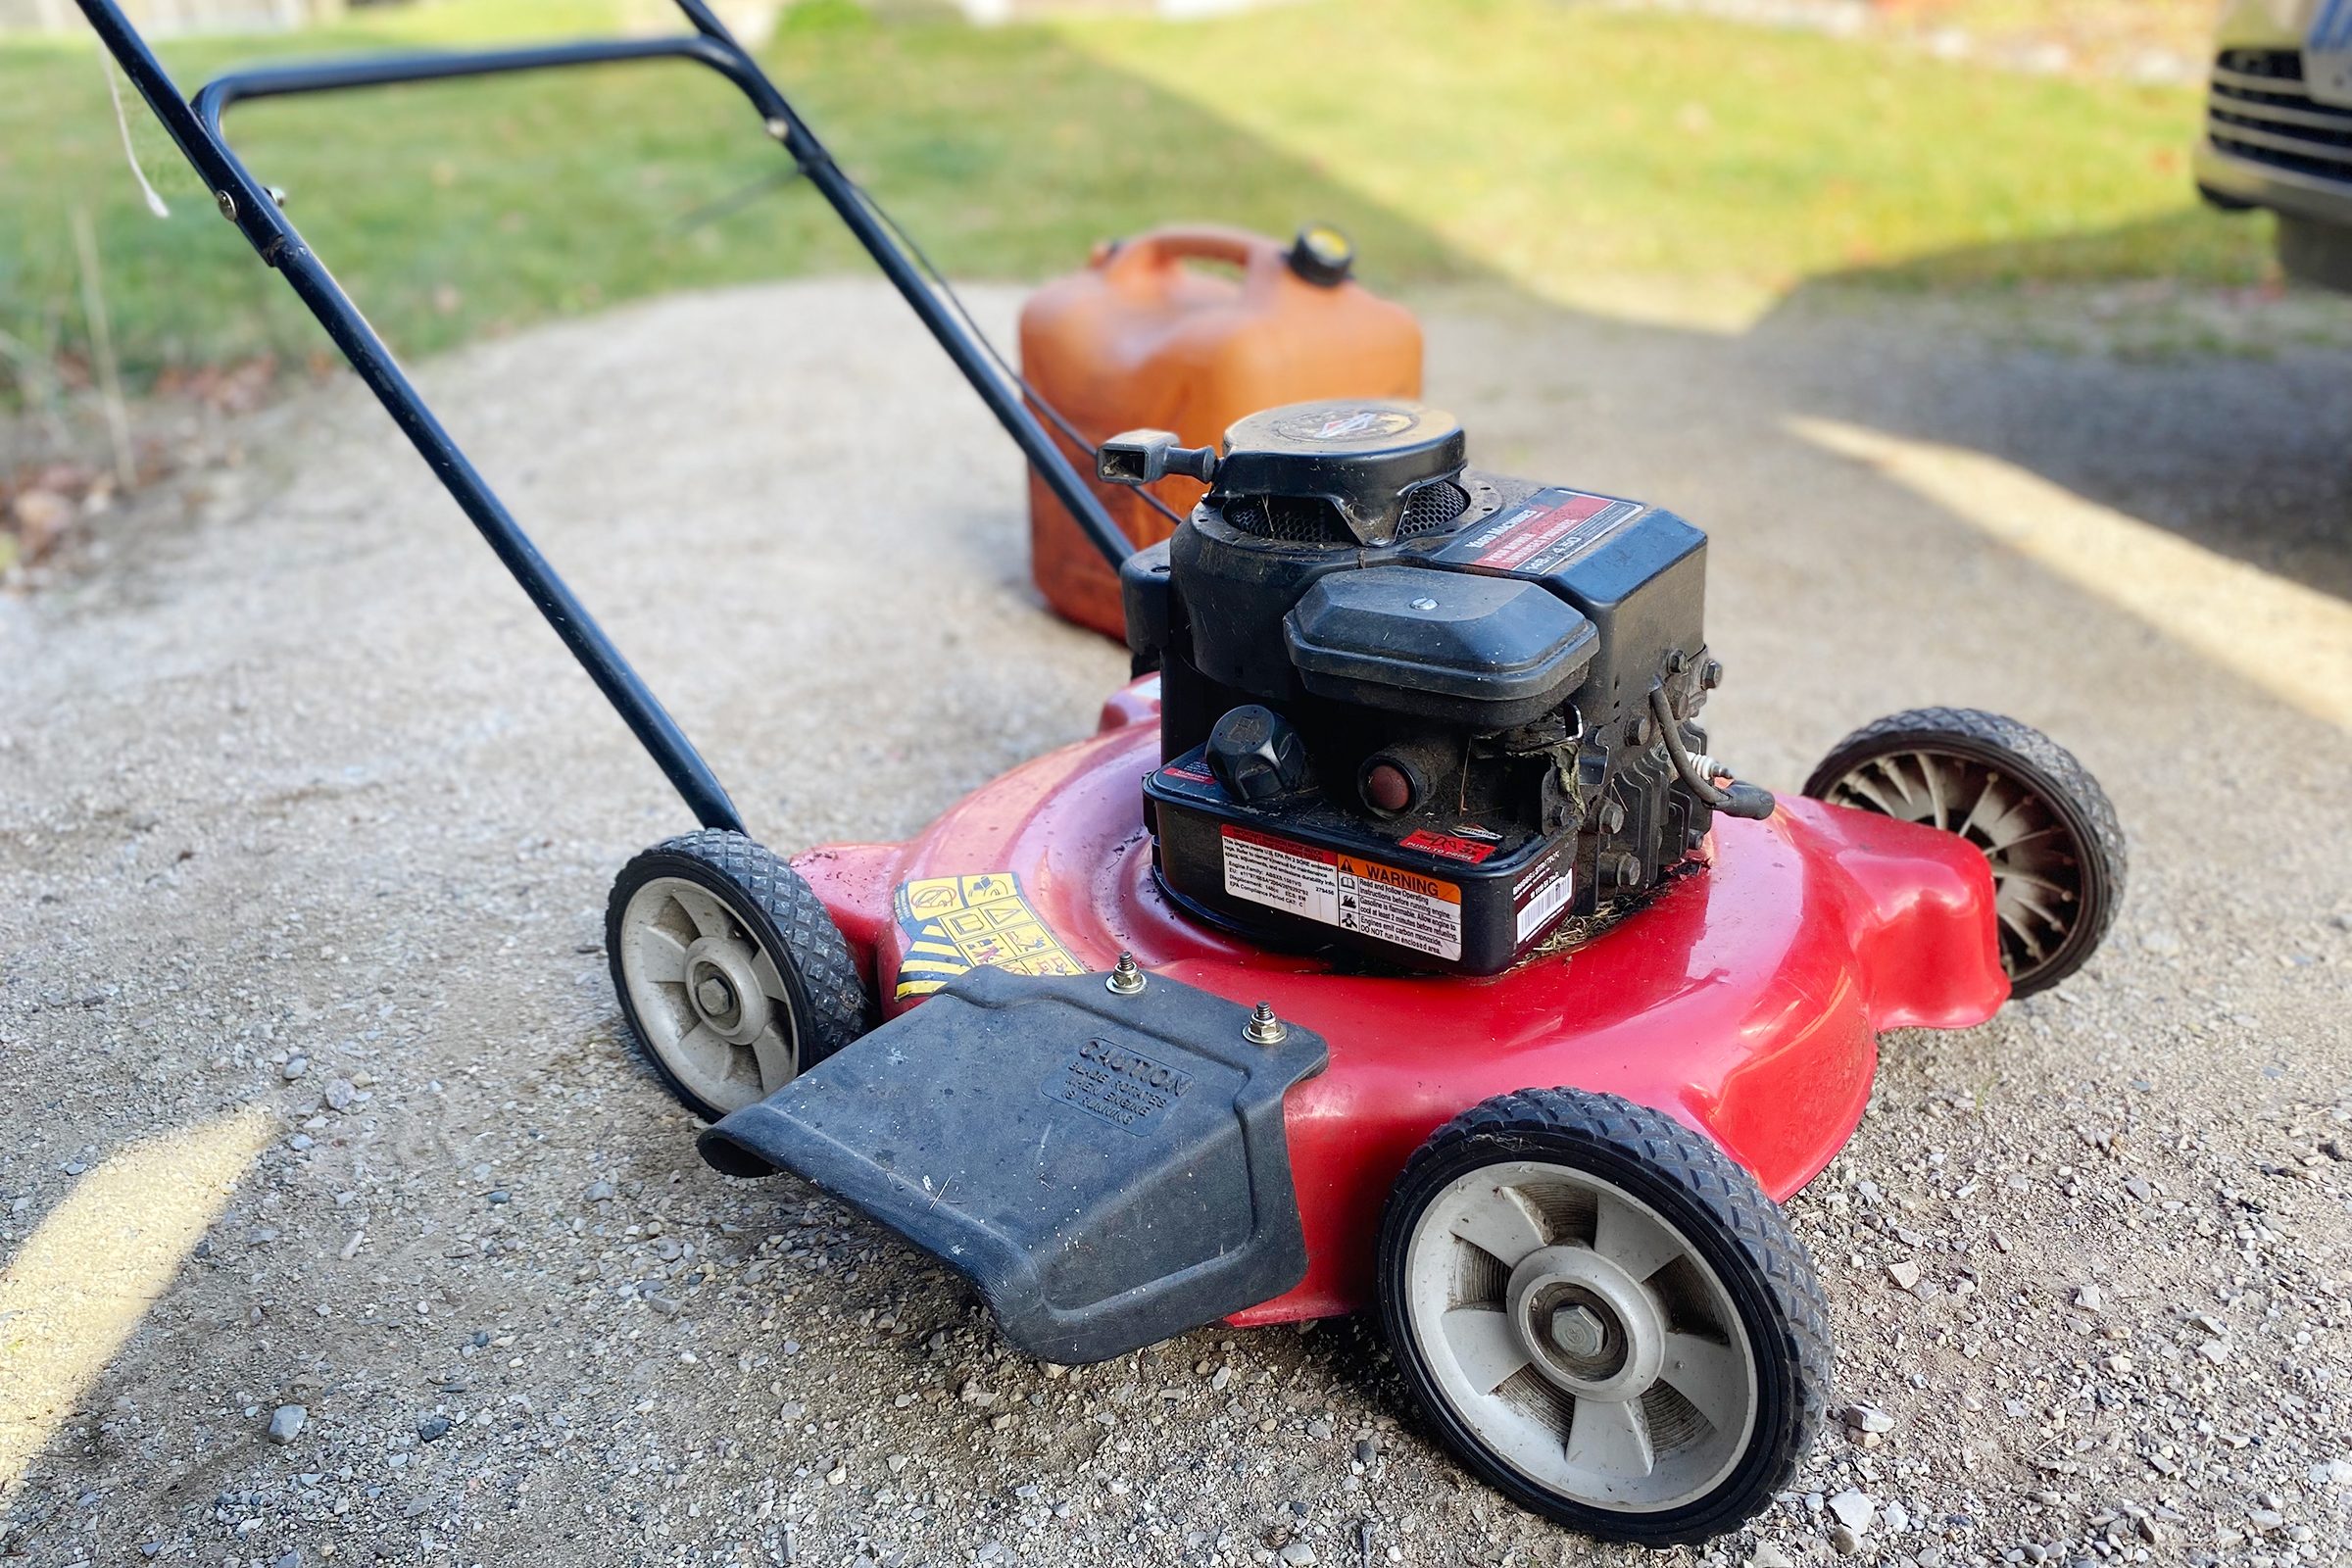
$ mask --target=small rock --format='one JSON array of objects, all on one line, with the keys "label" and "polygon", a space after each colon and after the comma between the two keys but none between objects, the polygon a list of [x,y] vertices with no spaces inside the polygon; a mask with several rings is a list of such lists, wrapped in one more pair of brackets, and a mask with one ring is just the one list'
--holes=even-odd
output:
[{"label": "small rock", "polygon": [[2257,1531],[2267,1533],[2278,1529],[2283,1523],[2282,1513],[2275,1509],[2257,1507],[2249,1510],[2249,1521]]},{"label": "small rock", "polygon": [[437,1442],[451,1431],[452,1423],[448,1417],[437,1414],[433,1414],[420,1419],[416,1426],[416,1434],[420,1441],[427,1443]]},{"label": "small rock", "polygon": [[2214,1364],[2221,1364],[2228,1359],[2230,1352],[2229,1346],[2221,1340],[2213,1339],[2200,1343],[2197,1348],[2197,1353]]},{"label": "small rock", "polygon": [[336,1078],[329,1081],[323,1093],[324,1102],[331,1108],[337,1111],[348,1109],[355,1101],[357,1090],[347,1079]]},{"label": "small rock", "polygon": [[1886,1272],[1897,1288],[1904,1291],[1910,1291],[1918,1284],[1921,1276],[1918,1266],[1912,1261],[1904,1260],[1886,1265]]},{"label": "small rock", "polygon": [[2327,1486],[2340,1489],[2352,1488],[2352,1461],[2341,1458],[2311,1466],[2308,1476],[2310,1483],[2315,1486]]},{"label": "small rock", "polygon": [[616,1196],[616,1190],[614,1184],[609,1180],[600,1179],[589,1186],[584,1193],[585,1201],[594,1202],[604,1202],[612,1200]]},{"label": "small rock", "polygon": [[1329,1440],[1334,1434],[1334,1428],[1328,1420],[1319,1417],[1309,1421],[1305,1427],[1305,1433],[1310,1439],[1321,1440]]},{"label": "small rock", "polygon": [[1748,1568],[1794,1568],[1792,1561],[1785,1551],[1767,1541],[1757,1544],[1747,1561]]},{"label": "small rock", "polygon": [[1317,1561],[1317,1556],[1312,1547],[1306,1542],[1294,1540],[1283,1546],[1278,1553],[1279,1561],[1294,1568],[1311,1568]]},{"label": "small rock", "polygon": [[1838,1418],[1849,1428],[1870,1434],[1884,1434],[1891,1432],[1896,1424],[1894,1417],[1882,1409],[1866,1403],[1857,1402],[1841,1407]]},{"label": "small rock", "polygon": [[1861,1549],[1861,1539],[1860,1534],[1841,1523],[1832,1525],[1828,1537],[1832,1548],[1840,1555],[1853,1555]]},{"label": "small rock", "polygon": [[275,1559],[272,1568],[303,1568],[303,1558],[299,1549],[290,1549]]},{"label": "small rock", "polygon": [[290,1082],[301,1078],[309,1068],[308,1058],[299,1055],[290,1058],[281,1069],[283,1079]]},{"label": "small rock", "polygon": [[1869,1529],[1876,1516],[1877,1511],[1874,1499],[1858,1490],[1848,1489],[1830,1497],[1826,1505],[1839,1522],[1858,1536]]},{"label": "small rock", "polygon": [[2075,1304],[2083,1311],[2094,1312],[2100,1311],[2103,1306],[2103,1297],[2098,1287],[2092,1284],[2087,1284],[2078,1288],[2075,1294]]},{"label": "small rock", "polygon": [[297,1404],[276,1406],[268,1424],[265,1435],[270,1444],[285,1446],[294,1442],[307,1420],[307,1407]]}]

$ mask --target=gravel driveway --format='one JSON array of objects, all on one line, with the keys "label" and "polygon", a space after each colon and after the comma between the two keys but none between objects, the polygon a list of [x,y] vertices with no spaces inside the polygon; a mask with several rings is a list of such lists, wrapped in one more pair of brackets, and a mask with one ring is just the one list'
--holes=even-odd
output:
[{"label": "gravel driveway", "polygon": [[[1552,1563],[1615,1558],[1499,1503],[1397,1418],[1397,1382],[1367,1327],[1200,1334],[1066,1374],[1008,1352],[952,1279],[803,1187],[729,1184],[695,1160],[690,1125],[623,1053],[599,947],[605,887],[627,855],[686,824],[658,776],[374,410],[346,387],[252,420],[244,461],[118,515],[111,563],[36,601],[0,603],[0,1538],[30,1562],[830,1563]],[[1711,638],[1732,671],[1713,724],[1720,754],[1786,788],[1843,731],[1887,710],[1940,701],[2008,710],[2063,738],[2103,777],[2135,842],[2132,898],[2105,955],[2078,979],[1969,1033],[1890,1038],[1871,1116],[1792,1212],[1827,1280],[1853,1411],[1751,1533],[1667,1561],[2340,1563],[2352,1555],[2352,900],[2343,697],[2352,352],[2142,362],[2006,347],[1956,322],[1795,309],[1738,341],[1438,301],[1431,380],[1486,465],[1670,502],[1715,534]],[[519,338],[426,368],[439,408],[697,737],[770,844],[898,836],[1010,761],[1084,732],[1124,656],[1039,613],[1025,584],[1018,474],[1008,446],[881,286],[843,281],[678,299]],[[1974,481],[1936,490],[1926,439],[2008,462],[2042,545],[1989,543]],[[2135,537],[2136,517],[2195,546],[2168,578],[2100,570],[2082,541]],[[2241,638],[2198,641],[2167,617],[2208,609]]]}]

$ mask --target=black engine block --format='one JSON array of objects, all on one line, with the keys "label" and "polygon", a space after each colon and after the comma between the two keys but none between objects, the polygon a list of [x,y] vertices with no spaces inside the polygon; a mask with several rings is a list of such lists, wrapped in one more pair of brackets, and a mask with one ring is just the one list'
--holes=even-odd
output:
[{"label": "black engine block", "polygon": [[1210,492],[1168,542],[1133,558],[1122,570],[1129,639],[1138,666],[1162,675],[1163,763],[1144,784],[1159,877],[1166,894],[1194,914],[1264,942],[1348,951],[1403,967],[1488,975],[1506,969],[1543,944],[1564,916],[1604,911],[1647,893],[1702,856],[1713,809],[1769,810],[1762,791],[1714,784],[1696,712],[1722,673],[1703,643],[1705,534],[1672,513],[1628,500],[1469,469],[1464,433],[1450,416],[1414,404],[1333,402],[1277,408],[1234,424],[1221,454],[1180,449],[1162,432],[1130,432],[1102,448],[1101,473],[1131,484],[1180,470],[1212,479]]}]

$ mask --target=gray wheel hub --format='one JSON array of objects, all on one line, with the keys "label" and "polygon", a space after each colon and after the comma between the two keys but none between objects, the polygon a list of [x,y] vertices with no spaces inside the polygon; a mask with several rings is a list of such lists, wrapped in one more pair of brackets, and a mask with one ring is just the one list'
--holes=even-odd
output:
[{"label": "gray wheel hub", "polygon": [[684,956],[688,991],[697,1014],[731,1045],[749,1046],[768,1027],[772,1007],[756,972],[757,949],[729,939],[703,937],[688,946]]},{"label": "gray wheel hub", "polygon": [[1512,1272],[1505,1296],[1507,1316],[1535,1370],[1576,1397],[1619,1403],[1655,1384],[1663,1357],[1666,1327],[1657,1305],[1621,1267],[1585,1246],[1548,1247],[1529,1254]]}]

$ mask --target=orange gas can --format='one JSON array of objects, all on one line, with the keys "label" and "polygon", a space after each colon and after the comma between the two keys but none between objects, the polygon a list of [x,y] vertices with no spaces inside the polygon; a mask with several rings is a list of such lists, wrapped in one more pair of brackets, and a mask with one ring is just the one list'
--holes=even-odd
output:
[{"label": "orange gas can", "polygon": [[[1274,405],[1337,396],[1416,398],[1421,391],[1422,336],[1413,315],[1350,280],[1352,257],[1344,235],[1312,224],[1290,246],[1247,230],[1179,224],[1097,248],[1086,270],[1051,283],[1028,299],[1019,321],[1023,377],[1091,443],[1139,426],[1171,430],[1188,446],[1216,444],[1233,421]],[[1056,613],[1114,637],[1124,634],[1116,576],[1033,471],[1029,477],[1033,577]],[[1174,526],[1135,490],[1098,485],[1097,492],[1128,537],[1139,547],[1166,538]],[[1189,512],[1204,488],[1196,480],[1172,475],[1151,488],[1179,516]],[[1091,479],[1093,462],[1056,431],[1066,456]],[[1222,274],[1195,264],[1205,262],[1236,270]]]}]

